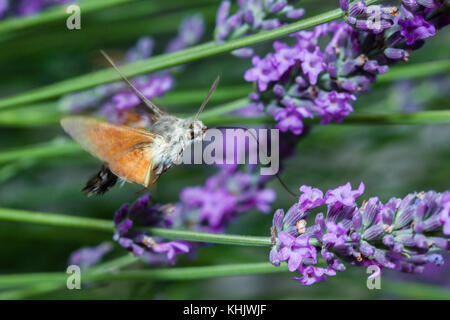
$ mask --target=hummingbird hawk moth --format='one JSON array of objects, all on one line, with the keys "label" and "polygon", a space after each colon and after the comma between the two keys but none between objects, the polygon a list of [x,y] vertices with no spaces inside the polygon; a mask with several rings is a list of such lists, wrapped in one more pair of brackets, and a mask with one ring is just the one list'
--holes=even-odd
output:
[{"label": "hummingbird hawk moth", "polygon": [[164,112],[142,94],[125,76],[106,53],[101,51],[104,57],[119,74],[132,91],[136,94],[148,109],[151,122],[149,129],[137,128],[125,125],[119,125],[83,116],[69,116],[61,119],[61,126],[81,147],[104,162],[100,171],[88,181],[84,189],[88,196],[105,193],[117,182],[118,178],[126,181],[140,184],[147,188],[153,186],[161,175],[180,160],[186,147],[197,141],[201,141],[207,128],[198,118],[219,83],[219,75],[215,80],[195,116],[185,119],[174,116]]}]

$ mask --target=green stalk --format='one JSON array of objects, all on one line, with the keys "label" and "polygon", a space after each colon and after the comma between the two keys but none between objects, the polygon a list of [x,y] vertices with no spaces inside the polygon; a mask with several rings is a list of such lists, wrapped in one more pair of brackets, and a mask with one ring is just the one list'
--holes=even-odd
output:
[{"label": "green stalk", "polygon": [[[269,263],[258,263],[236,264],[196,267],[176,268],[167,268],[148,270],[141,270],[123,271],[118,273],[102,272],[89,272],[81,275],[82,286],[86,282],[94,282],[105,281],[109,282],[122,281],[168,280],[191,280],[230,276],[236,276],[253,274],[276,273],[284,272],[288,271],[286,264],[278,268]],[[38,273],[16,274],[0,275],[0,286],[12,286],[31,285],[55,283],[59,285],[64,285],[67,280],[68,274],[64,273],[55,272],[53,273]]]},{"label": "green stalk", "polygon": [[[68,227],[90,229],[101,231],[114,232],[114,225],[112,221],[100,219],[53,214],[36,212],[14,209],[4,208],[0,208],[0,220],[4,220],[28,223]],[[246,236],[198,232],[191,231],[160,228],[144,228],[151,236],[159,236],[164,238],[190,241],[232,245],[255,246],[271,246],[271,239],[267,237]]]},{"label": "green stalk", "polygon": [[[149,280],[164,281],[188,281],[222,277],[227,277],[249,275],[282,273],[289,272],[286,263],[279,267],[275,267],[268,262],[258,263],[232,264],[211,266],[138,270],[122,271],[118,273],[111,273],[109,269],[101,272],[94,272],[90,271],[81,274],[82,288],[84,283],[103,282],[136,281],[140,282]],[[31,286],[0,294],[0,299],[15,299],[20,298],[24,295],[32,295],[42,293],[42,287],[53,290],[57,287],[64,286],[66,283],[68,275],[64,273],[31,273],[27,274],[16,274],[0,275],[0,286],[18,286],[29,285]],[[388,281],[384,281],[381,289],[383,293],[388,293],[397,295],[401,297],[408,297],[418,299],[450,299],[450,291],[434,285],[415,283],[407,283],[390,279]],[[323,262],[317,265],[324,266]]]},{"label": "green stalk", "polygon": [[[276,38],[341,18],[343,15],[343,11],[339,9],[335,9],[322,14],[287,25],[273,30],[260,32],[256,34],[233,40],[220,44],[213,42],[209,42],[169,54],[165,54],[123,66],[122,70],[125,75],[129,77],[144,74],[190,62],[215,55]],[[69,93],[85,89],[110,82],[116,81],[120,79],[116,72],[108,68],[109,69],[102,70],[70,79],[47,86],[25,93],[0,100],[0,109],[36,102],[60,96]],[[370,4],[377,2],[377,0],[368,0],[367,3]]]},{"label": "green stalk", "polygon": [[[434,111],[428,111],[405,113],[373,114],[364,114],[362,113],[349,115],[342,124],[334,124],[337,125],[413,125],[436,124],[446,124],[450,123],[450,110],[436,110]],[[52,142],[24,147],[0,152],[0,164],[18,160],[54,158],[60,156],[67,156],[84,152],[82,148],[74,142],[65,140],[66,141]],[[238,109],[246,104],[244,99],[222,106],[220,110],[212,110],[204,113],[201,118],[207,126],[212,127],[216,126],[237,125],[253,125],[274,123],[273,118],[269,116],[248,118],[229,115],[217,115],[223,113]],[[320,119],[306,119],[304,123],[313,124],[318,124]]]},{"label": "green stalk", "polygon": [[445,60],[441,60],[422,63],[410,64],[399,65],[390,69],[387,73],[378,76],[375,84],[383,84],[388,83],[394,81],[415,79],[416,78],[421,78],[437,74],[445,74],[450,72],[450,59]]},{"label": "green stalk", "polygon": [[[31,296],[40,295],[48,293],[62,288],[62,284],[56,283],[50,282],[52,283],[46,283],[30,284],[29,286],[16,289],[13,289],[2,292],[0,292],[0,300],[22,299]],[[120,269],[124,267],[128,266],[140,260],[140,259],[130,254],[100,264],[93,267],[89,269],[89,273],[97,274],[115,272]]]},{"label": "green stalk", "polygon": [[[0,34],[13,32],[52,22],[60,21],[65,24],[65,21],[69,15],[66,11],[66,7],[71,4],[65,4],[52,7],[38,14],[27,17],[17,17],[6,19],[0,22]],[[92,12],[98,11],[124,3],[136,1],[137,0],[85,0],[74,3],[80,7],[80,11],[83,15]]]}]

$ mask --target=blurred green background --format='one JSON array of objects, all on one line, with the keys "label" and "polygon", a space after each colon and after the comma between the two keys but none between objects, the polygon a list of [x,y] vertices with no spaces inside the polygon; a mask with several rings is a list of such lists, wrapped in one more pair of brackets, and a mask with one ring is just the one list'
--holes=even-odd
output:
[{"label": "blurred green background", "polygon": [[[326,126],[314,126],[306,137],[298,144],[296,157],[288,160],[281,176],[292,190],[305,183],[326,190],[350,181],[354,186],[363,180],[367,188],[361,200],[376,195],[383,201],[415,191],[428,190],[444,191],[450,188],[450,125],[381,125],[367,126],[333,124]],[[176,34],[179,23],[187,14],[202,13],[207,26],[203,42],[212,40],[216,9],[220,1],[206,0],[172,0],[168,1],[135,1],[82,16],[82,30],[68,31],[62,20],[24,30],[0,35],[0,97],[6,97],[105,67],[98,53],[100,49],[120,56],[142,36],[153,36],[156,44],[156,52],[160,52],[170,38]],[[394,273],[383,274],[382,290],[367,290],[365,269],[349,267],[346,271],[312,287],[303,287],[286,274],[251,276],[179,282],[137,282],[96,285],[82,290],[63,289],[43,294],[26,296],[32,298],[79,299],[310,299],[334,299],[422,298],[423,292],[410,285],[418,281],[427,281],[423,276],[403,278]],[[99,167],[99,162],[83,151],[54,157],[22,157],[15,161],[0,161],[0,207],[110,219],[122,203],[135,201],[140,187],[130,184],[114,188],[103,197],[87,198],[80,191],[86,181]],[[81,247],[95,245],[111,237],[94,231],[0,222],[0,273],[64,271],[71,252]],[[376,85],[370,93],[360,95],[354,106],[356,112],[379,112],[443,109],[450,108],[448,73],[428,78]],[[182,73],[176,74],[176,87],[156,102],[171,112],[193,112],[199,105],[170,99],[177,91],[205,90],[218,72],[222,75],[221,88],[242,87],[238,99],[251,86],[243,80],[243,73],[251,65],[248,60],[224,54],[187,64]],[[0,112],[0,153],[65,137],[58,124],[33,124],[33,118],[56,111],[56,100],[29,107]],[[201,249],[193,260],[181,256],[177,267],[268,261],[268,249],[215,245]],[[154,198],[161,203],[177,201],[180,190],[186,186],[202,184],[216,169],[204,166],[180,166],[171,170],[162,177],[153,191]],[[411,56],[409,64],[448,59],[450,50],[449,30],[445,28]],[[250,211],[230,225],[228,233],[268,236],[273,216]],[[309,16],[337,7],[338,1],[304,0],[303,5]],[[273,207],[286,209],[295,201],[280,185],[278,181],[274,180],[268,185],[277,191],[278,197]],[[107,257],[120,256],[125,251],[117,246]],[[255,46],[259,52],[270,50],[270,42]],[[227,100],[214,97],[208,109]],[[12,117],[30,117],[30,121],[7,121]],[[449,272],[443,274],[448,284]]]}]

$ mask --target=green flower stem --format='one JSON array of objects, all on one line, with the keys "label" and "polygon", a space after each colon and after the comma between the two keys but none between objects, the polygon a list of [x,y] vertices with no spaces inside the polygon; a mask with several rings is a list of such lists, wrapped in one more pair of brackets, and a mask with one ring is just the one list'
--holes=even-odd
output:
[{"label": "green flower stem", "polygon": [[[0,220],[6,220],[20,222],[49,225],[67,227],[90,229],[101,231],[114,232],[114,226],[112,221],[100,219],[53,214],[36,212],[14,209],[4,208],[0,208]],[[238,235],[221,234],[197,232],[185,230],[180,230],[160,228],[144,228],[150,235],[163,237],[168,239],[172,239],[221,244],[253,246],[271,246],[271,239],[267,237],[244,236]]]},{"label": "green flower stem", "polygon": [[[6,19],[0,22],[0,34],[8,33],[17,31],[56,21],[61,21],[65,23],[65,21],[69,15],[66,11],[68,4],[52,7],[39,14],[27,17],[17,17]],[[84,0],[76,3],[80,8],[82,15],[92,12],[98,11],[128,2],[132,2],[137,0]]]},{"label": "green flower stem", "polygon": [[[343,123],[330,123],[337,125],[404,125],[445,124],[450,123],[450,110],[437,110],[431,111],[404,113],[374,114],[367,113],[351,114],[345,119]],[[65,156],[84,153],[83,149],[77,144],[71,141],[64,140],[57,142],[53,142],[35,145],[0,152],[0,164],[18,160],[54,158],[60,156]],[[274,123],[273,118],[269,116],[249,118],[229,115],[221,115],[219,118],[218,114],[238,109],[246,104],[244,99],[222,106],[220,111],[215,109],[204,113],[201,118],[207,126],[212,127],[216,126],[237,125],[253,125]],[[317,119],[310,120],[306,118],[305,123],[312,124],[317,124],[321,121]]]},{"label": "green flower stem", "polygon": [[[91,282],[144,281],[152,280],[161,281],[182,281],[197,280],[221,277],[228,277],[248,275],[284,273],[289,272],[285,263],[279,267],[275,267],[266,261],[262,263],[250,263],[195,267],[184,267],[143,270],[136,270],[124,271],[113,273],[108,270],[96,273],[89,271],[81,274],[82,288],[84,283]],[[30,273],[28,274],[16,274],[0,275],[0,286],[29,286],[17,290],[0,294],[0,298],[5,299],[15,299],[30,295],[39,294],[46,289],[52,291],[58,287],[66,285],[68,275],[64,273]],[[418,299],[450,299],[450,291],[438,286],[418,283],[407,283],[390,279],[382,284],[382,292],[397,295],[401,297],[408,297]],[[324,267],[323,263],[317,265]]]},{"label": "green flower stem", "polygon": [[[164,54],[151,58],[123,66],[122,70],[125,75],[129,77],[144,74],[190,62],[254,44],[283,36],[341,18],[344,12],[338,8],[319,15],[292,23],[273,30],[260,32],[256,34],[233,40],[220,44],[214,42],[210,42],[182,50],[174,53]],[[60,96],[69,93],[82,90],[102,84],[119,80],[120,78],[114,70],[109,68],[63,81],[28,92],[0,100],[0,109],[36,102]],[[368,0],[367,3],[370,4],[377,2],[377,0]]]},{"label": "green flower stem", "polygon": [[[28,286],[15,289],[10,289],[0,293],[0,300],[13,299],[22,299],[31,296],[40,295],[55,291],[62,287],[62,283],[44,283],[32,284]],[[100,264],[93,267],[89,270],[90,273],[97,274],[115,272],[124,267],[126,267],[136,262],[140,261],[140,259],[130,254]]]},{"label": "green flower stem", "polygon": [[[139,270],[123,271],[118,273],[102,272],[93,272],[89,271],[81,276],[82,283],[104,281],[110,282],[115,281],[132,281],[155,280],[191,280],[230,276],[234,276],[273,273],[288,272],[286,265],[275,267],[268,262],[260,263],[234,264],[197,267],[173,268],[167,268],[147,270]],[[12,286],[33,285],[55,283],[62,285],[66,283],[68,275],[66,273],[39,273],[17,274],[0,275],[0,286]]]},{"label": "green flower stem", "polygon": [[450,72],[450,59],[445,60],[441,60],[422,63],[411,64],[407,64],[399,65],[390,69],[387,73],[377,76],[376,84],[383,84],[388,83],[394,81],[415,79],[416,78],[421,78],[437,74],[445,74]]},{"label": "green flower stem", "polygon": [[58,142],[54,141],[48,143],[33,145],[2,152],[0,152],[0,164],[14,161],[18,160],[31,159],[37,159],[54,158],[54,157],[70,155],[81,152],[82,150],[80,146],[74,142],[66,140],[63,140]]}]

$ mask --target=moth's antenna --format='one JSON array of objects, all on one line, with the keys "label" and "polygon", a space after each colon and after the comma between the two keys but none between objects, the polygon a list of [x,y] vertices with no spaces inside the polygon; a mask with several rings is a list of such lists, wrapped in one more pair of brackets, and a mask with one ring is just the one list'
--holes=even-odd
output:
[{"label": "moth's antenna", "polygon": [[215,80],[211,86],[209,91],[207,95],[203,101],[194,119],[195,121],[199,119],[198,118],[200,114],[206,105],[212,95],[217,87],[219,83],[220,77],[220,75],[218,75]]},{"label": "moth's antenna", "polygon": [[111,58],[102,50],[100,50],[101,53],[125,82],[133,91],[140,99],[155,115],[159,116],[163,115],[163,112],[152,102],[144,96],[144,94],[139,91],[127,78],[120,70],[115,64]]}]

